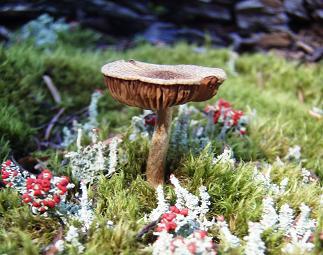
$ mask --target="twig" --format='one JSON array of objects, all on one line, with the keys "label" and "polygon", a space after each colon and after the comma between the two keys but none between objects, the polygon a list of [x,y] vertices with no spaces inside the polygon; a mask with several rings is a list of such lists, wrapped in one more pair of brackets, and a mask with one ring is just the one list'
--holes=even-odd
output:
[{"label": "twig", "polygon": [[61,97],[58,90],[54,84],[51,78],[47,75],[43,75],[43,79],[49,90],[52,95],[52,96],[54,100],[57,104],[61,104]]},{"label": "twig", "polygon": [[14,164],[19,167],[19,171],[22,172],[26,171],[29,172],[29,171],[22,167],[23,166],[19,163],[18,162],[15,158],[12,152],[10,156],[11,157],[9,157]]},{"label": "twig", "polygon": [[58,150],[63,148],[61,145],[53,143],[54,142],[45,141],[44,141],[40,142],[41,149],[42,148],[46,148],[50,147],[51,148],[56,149]]},{"label": "twig", "polygon": [[55,124],[58,120],[61,115],[62,115],[65,110],[64,108],[61,108],[57,114],[52,118],[47,128],[46,127],[45,136],[45,140],[48,140],[50,136],[51,131]]},{"label": "twig", "polygon": [[144,226],[136,236],[137,240],[140,240],[143,236],[143,235],[147,233],[151,230],[154,229],[159,221],[160,220],[155,220],[157,221],[154,221],[149,224]]},{"label": "twig", "polygon": [[313,54],[314,50],[313,47],[312,47],[309,45],[301,41],[297,41],[296,43],[297,47],[298,47],[302,49],[307,53],[309,54]]}]

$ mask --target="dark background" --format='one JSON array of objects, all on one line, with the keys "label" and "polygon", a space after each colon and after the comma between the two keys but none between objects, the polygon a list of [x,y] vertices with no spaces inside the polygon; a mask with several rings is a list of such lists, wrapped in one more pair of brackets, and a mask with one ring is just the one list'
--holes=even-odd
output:
[{"label": "dark background", "polygon": [[115,41],[124,47],[130,47],[135,40],[143,40],[155,44],[170,44],[182,40],[192,43],[203,44],[207,39],[213,46],[226,47],[230,46],[237,51],[245,51],[264,50],[275,48],[283,51],[285,55],[295,58],[305,57],[310,61],[318,61],[323,56],[323,0],[184,0],[147,1],[143,0],[126,0],[110,1],[104,0],[58,1],[41,0],[37,1],[0,1],[0,36],[2,40],[6,40],[7,34],[17,29],[27,22],[36,18],[40,15],[46,13],[56,18],[64,17],[69,22],[76,22],[82,26],[101,32],[115,39]]}]

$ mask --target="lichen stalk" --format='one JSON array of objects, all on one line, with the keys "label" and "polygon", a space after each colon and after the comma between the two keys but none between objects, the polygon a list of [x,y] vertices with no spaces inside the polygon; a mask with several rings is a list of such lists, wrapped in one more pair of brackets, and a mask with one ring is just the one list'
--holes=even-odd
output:
[{"label": "lichen stalk", "polygon": [[157,110],[157,121],[151,143],[147,164],[146,174],[147,176],[147,181],[154,187],[156,187],[164,182],[165,174],[165,165],[167,153],[169,145],[170,131],[172,119],[172,108],[163,109]]}]

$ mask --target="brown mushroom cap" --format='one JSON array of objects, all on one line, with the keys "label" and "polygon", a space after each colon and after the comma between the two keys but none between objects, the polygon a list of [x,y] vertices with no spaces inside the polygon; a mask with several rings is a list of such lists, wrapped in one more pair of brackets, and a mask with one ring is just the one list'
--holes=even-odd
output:
[{"label": "brown mushroom cap", "polygon": [[196,102],[208,100],[215,95],[219,86],[226,78],[225,72],[221,69],[217,68],[203,67],[192,65],[162,65],[152,64],[131,60],[128,61],[121,60],[109,63],[103,66],[101,70],[105,77],[105,82],[112,96],[117,100],[125,104],[142,108],[155,110],[164,109],[176,105],[184,104],[190,101]]}]

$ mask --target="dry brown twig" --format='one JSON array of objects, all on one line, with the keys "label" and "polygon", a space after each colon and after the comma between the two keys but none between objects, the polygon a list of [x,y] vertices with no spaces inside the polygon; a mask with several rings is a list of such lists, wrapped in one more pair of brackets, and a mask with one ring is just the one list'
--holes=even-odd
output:
[{"label": "dry brown twig", "polygon": [[55,124],[58,120],[60,116],[64,113],[65,109],[63,108],[61,108],[58,112],[51,120],[46,129],[45,134],[45,140],[48,140],[50,136],[52,128],[53,128]]},{"label": "dry brown twig", "polygon": [[43,75],[43,79],[53,98],[56,103],[57,104],[61,104],[61,98],[60,94],[58,90],[54,84],[51,78],[47,75]]}]

